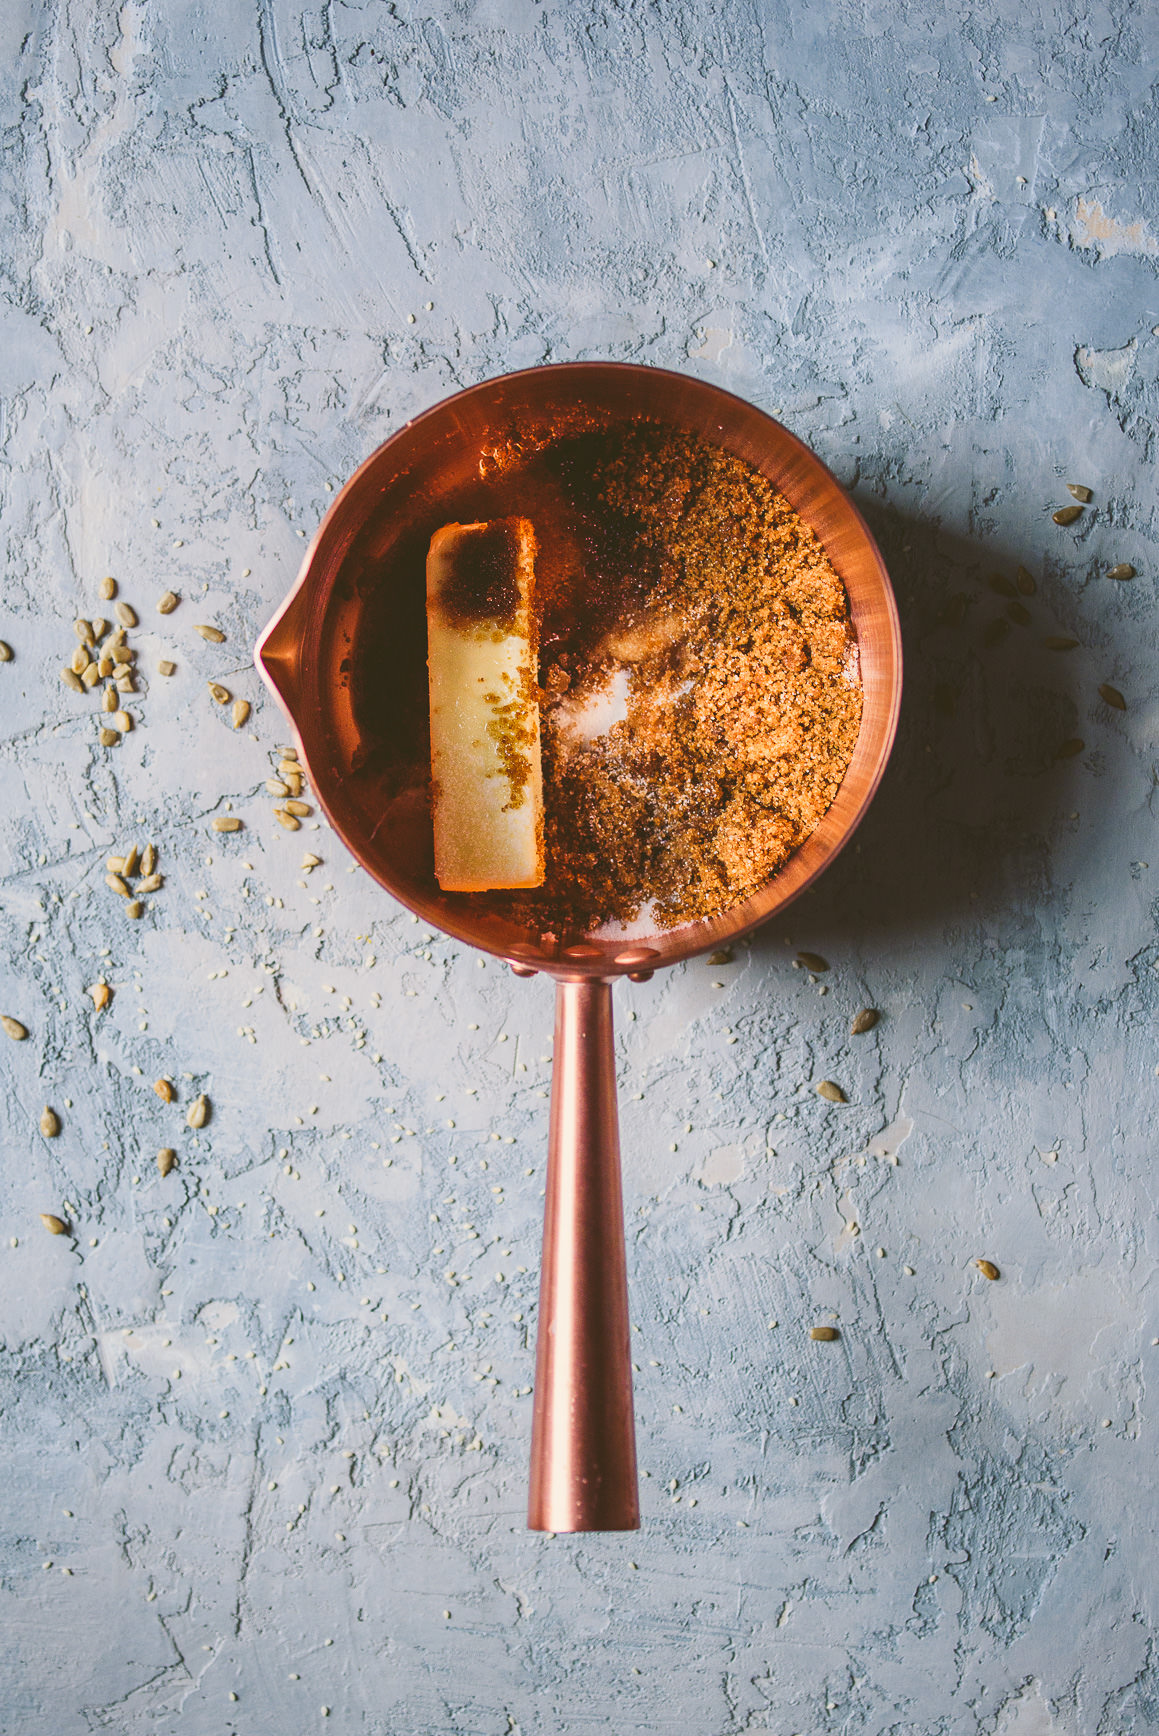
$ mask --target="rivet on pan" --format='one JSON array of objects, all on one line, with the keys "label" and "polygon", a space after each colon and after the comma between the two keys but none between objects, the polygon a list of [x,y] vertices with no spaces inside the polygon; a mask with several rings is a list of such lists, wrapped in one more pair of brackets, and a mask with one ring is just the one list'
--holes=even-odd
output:
[{"label": "rivet on pan", "polygon": [[508,959],[507,961],[513,973],[519,977],[530,978],[538,974],[536,968],[514,959]]},{"label": "rivet on pan", "polygon": [[658,950],[646,947],[630,948],[615,955],[615,963],[623,965],[644,965],[659,957]]},{"label": "rivet on pan", "polygon": [[632,971],[628,973],[629,980],[633,982],[646,982],[650,980],[655,973],[651,970],[645,970],[643,971]]},{"label": "rivet on pan", "polygon": [[562,956],[567,959],[580,960],[596,959],[602,956],[601,948],[595,946],[582,943],[564,948]]}]

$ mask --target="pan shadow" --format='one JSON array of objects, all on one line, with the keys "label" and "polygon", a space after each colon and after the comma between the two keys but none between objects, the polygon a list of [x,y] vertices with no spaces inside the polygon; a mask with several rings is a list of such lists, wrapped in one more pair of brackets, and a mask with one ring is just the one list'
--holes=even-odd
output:
[{"label": "pan shadow", "polygon": [[897,595],[904,645],[904,695],[896,745],[882,785],[855,838],[817,883],[781,919],[761,929],[752,941],[755,956],[783,955],[782,925],[796,937],[807,931],[828,945],[873,943],[902,947],[935,932],[939,937],[996,903],[1045,897],[1050,889],[1051,833],[1078,807],[1084,762],[1090,758],[1090,727],[1079,721],[1086,710],[1081,648],[1055,649],[1046,641],[1076,641],[1074,587],[1040,555],[989,538],[984,547],[927,522],[864,499],[857,502],[880,546]]}]

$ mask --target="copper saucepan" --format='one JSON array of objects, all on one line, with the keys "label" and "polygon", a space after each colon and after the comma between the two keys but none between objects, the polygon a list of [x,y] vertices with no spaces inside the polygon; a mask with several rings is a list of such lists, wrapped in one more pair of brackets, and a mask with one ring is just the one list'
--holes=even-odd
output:
[{"label": "copper saucepan", "polygon": [[[289,716],[317,799],[354,857],[401,902],[428,923],[509,963],[519,976],[547,972],[556,982],[555,1040],[531,1456],[529,1526],[553,1532],[632,1529],[639,1525],[611,997],[616,977],[644,980],[655,970],[734,940],[771,917],[811,884],[850,838],[878,786],[893,743],[901,693],[901,647],[896,605],[882,558],[857,508],[825,466],[791,433],[755,406],[698,379],[645,366],[592,362],[541,367],[489,380],[447,399],[403,426],[370,456],[334,500],[306,554],[296,585],[256,646],[256,664]],[[813,834],[756,893],[721,915],[623,942],[580,933],[547,937],[513,922],[483,896],[443,893],[434,878],[429,806],[425,797],[398,797],[397,770],[381,743],[394,741],[399,756],[421,754],[427,722],[424,556],[431,533],[443,522],[480,515],[480,488],[497,451],[575,426],[609,426],[641,417],[660,421],[737,453],[769,478],[819,537],[845,585],[860,651],[865,706],[857,746],[835,800]],[[373,647],[376,677],[359,677],[367,649]]]}]

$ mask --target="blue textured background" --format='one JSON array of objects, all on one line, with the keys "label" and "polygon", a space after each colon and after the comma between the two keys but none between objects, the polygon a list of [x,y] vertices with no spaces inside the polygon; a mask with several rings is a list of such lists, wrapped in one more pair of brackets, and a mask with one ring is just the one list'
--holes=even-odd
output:
[{"label": "blue textured background", "polygon": [[[1156,508],[1152,481],[1159,369],[1157,19],[1152,3],[973,5],[458,4],[11,0],[1,9],[4,608],[1,1000],[32,1035],[3,1049],[1,1728],[18,1736],[294,1736],[316,1729],[407,1736],[614,1732],[618,1736],[1124,1736],[1159,1729],[1155,1520],[1156,1218]],[[393,427],[456,388],[522,364],[610,356],[695,371],[776,412],[853,487],[894,572],[908,645],[908,696],[894,765],[858,843],[812,894],[723,968],[698,962],[617,994],[645,1529],[638,1535],[547,1540],[522,1528],[549,1050],[549,993],[428,934],[355,870],[325,828],[281,833],[262,787],[284,728],[247,660],[335,486]],[[142,616],[138,728],[113,754],[95,746],[93,709],[57,677],[106,571]],[[135,925],[104,885],[104,856],[155,838],[167,883]],[[1029,624],[987,643],[1006,605],[987,580],[1022,563],[1037,580]],[[255,704],[236,734],[204,688],[212,676]],[[1051,522],[1071,480],[1095,491],[1077,527]],[[867,1002],[885,1014],[872,1036],[849,1038],[849,1016]],[[822,982],[791,966],[801,945],[830,959]],[[203,1089],[215,1115],[195,1136],[183,1110]],[[42,1211],[68,1212],[76,1240],[45,1236]],[[247,829],[230,840],[209,830],[230,801]],[[99,1016],[83,992],[103,971],[115,998]],[[65,1124],[54,1142],[36,1131],[46,1101]],[[841,1081],[849,1106],[818,1100],[819,1077]],[[171,1110],[149,1088],[164,1072],[180,1087]],[[152,1164],[159,1144],[181,1149],[169,1179]]]}]

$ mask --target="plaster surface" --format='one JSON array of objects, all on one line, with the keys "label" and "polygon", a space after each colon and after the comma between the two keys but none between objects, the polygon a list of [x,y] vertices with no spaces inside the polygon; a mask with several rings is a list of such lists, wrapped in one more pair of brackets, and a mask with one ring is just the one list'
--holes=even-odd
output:
[{"label": "plaster surface", "polygon": [[[11,0],[0,10],[3,638],[2,1009],[31,1033],[2,1047],[0,1729],[15,1736],[294,1736],[317,1729],[382,1736],[740,1736],[1125,1736],[1159,1729],[1156,1623],[1156,1004],[1156,441],[1159,320],[1155,9],[1144,0],[970,5],[531,2]],[[895,761],[859,840],[808,897],[719,968],[700,961],[616,992],[644,1525],[637,1535],[544,1539],[523,1529],[551,1024],[550,993],[429,933],[356,870],[317,816],[284,834],[263,788],[287,731],[248,659],[335,487],[392,428],[460,386],[524,364],[621,357],[714,379],[782,417],[849,485],[884,546],[903,612],[909,685]],[[95,707],[58,678],[106,572],[142,617],[137,727],[115,751],[97,747]],[[105,884],[105,856],[154,839],[166,883],[134,923]],[[242,731],[206,695],[211,678],[254,706]],[[1022,626],[989,580],[1032,574]],[[1094,490],[1076,526],[1052,523],[1072,481]],[[800,946],[830,961],[824,976],[792,968]],[[861,1005],[883,1012],[871,1035],[848,1035]],[[199,1090],[213,1103],[202,1132],[184,1122]],[[39,1212],[67,1215],[74,1237],[47,1236]],[[84,991],[103,975],[114,995],[99,1014]]]}]

